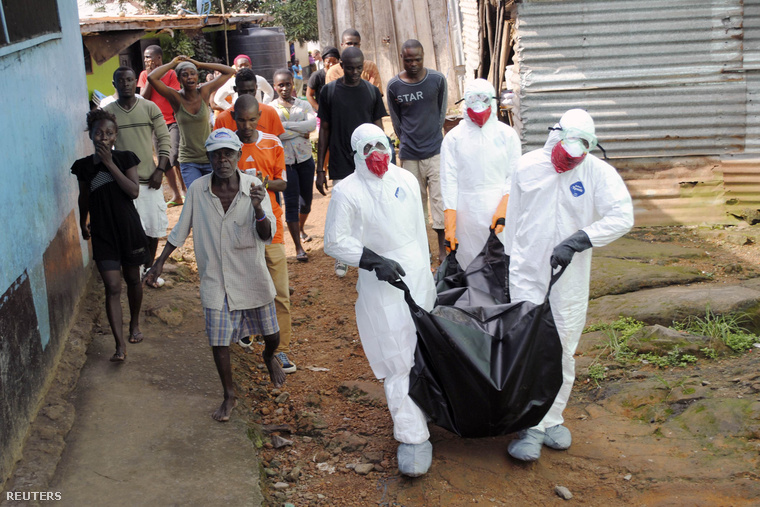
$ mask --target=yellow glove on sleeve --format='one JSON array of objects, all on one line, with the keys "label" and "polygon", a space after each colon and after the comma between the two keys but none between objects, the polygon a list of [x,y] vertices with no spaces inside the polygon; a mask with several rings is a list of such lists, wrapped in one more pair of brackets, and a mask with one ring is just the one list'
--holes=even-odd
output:
[{"label": "yellow glove on sleeve", "polygon": [[444,209],[445,231],[445,240],[449,242],[451,245],[446,247],[447,253],[452,250],[456,250],[457,245],[457,241],[455,236],[456,232],[456,210],[452,209]]},{"label": "yellow glove on sleeve", "polygon": [[492,218],[492,223],[491,227],[497,235],[501,233],[504,229],[504,225],[497,225],[497,221],[500,219],[504,219],[506,215],[506,210],[509,198],[509,194],[505,194],[502,198],[496,209],[496,210]]}]

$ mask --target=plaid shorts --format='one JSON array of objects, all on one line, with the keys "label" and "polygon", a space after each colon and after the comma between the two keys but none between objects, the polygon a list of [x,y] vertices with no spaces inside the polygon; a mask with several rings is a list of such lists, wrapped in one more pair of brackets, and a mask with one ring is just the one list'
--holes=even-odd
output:
[{"label": "plaid shorts", "polygon": [[265,336],[273,334],[280,330],[276,318],[276,313],[274,301],[258,308],[229,311],[226,296],[224,297],[223,309],[219,310],[204,308],[206,331],[210,346],[229,346],[231,342],[237,343],[241,338],[257,334]]}]

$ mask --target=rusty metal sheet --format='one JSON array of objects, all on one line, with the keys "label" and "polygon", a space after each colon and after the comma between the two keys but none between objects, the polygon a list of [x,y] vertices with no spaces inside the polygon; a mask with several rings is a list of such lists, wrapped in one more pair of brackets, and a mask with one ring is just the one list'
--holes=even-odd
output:
[{"label": "rusty metal sheet", "polygon": [[758,8],[746,8],[747,0],[622,0],[590,1],[524,2],[518,5],[516,56],[519,78],[517,113],[525,150],[539,148],[546,139],[547,128],[555,123],[564,111],[573,107],[584,107],[594,116],[600,141],[612,158],[625,158],[729,154],[760,151],[758,114],[751,114],[751,98],[757,95],[758,80],[749,76],[746,67],[756,65]]},{"label": "rusty metal sheet", "polygon": [[740,215],[746,209],[760,209],[760,159],[745,155],[722,157],[701,157],[649,159],[624,159],[612,161],[624,179],[633,199],[636,225],[711,224],[730,224],[738,222],[733,213]]},{"label": "rusty metal sheet", "polygon": [[745,151],[749,153],[760,153],[760,2],[756,0],[751,3],[745,0],[744,25],[744,67],[746,71],[747,93],[747,119]]}]

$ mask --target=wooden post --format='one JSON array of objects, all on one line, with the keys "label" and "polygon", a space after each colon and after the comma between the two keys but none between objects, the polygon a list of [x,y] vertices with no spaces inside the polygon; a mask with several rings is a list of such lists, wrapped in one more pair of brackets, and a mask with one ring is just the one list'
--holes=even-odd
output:
[{"label": "wooden post", "polygon": [[319,38],[320,46],[322,49],[326,46],[335,46],[337,47],[335,31],[332,0],[317,0],[317,10],[318,20]]},{"label": "wooden post", "polygon": [[225,49],[226,65],[230,66],[229,57],[228,39],[227,28],[227,18],[225,15],[225,11],[224,0],[220,0],[222,17],[223,19],[223,25],[225,45]]}]

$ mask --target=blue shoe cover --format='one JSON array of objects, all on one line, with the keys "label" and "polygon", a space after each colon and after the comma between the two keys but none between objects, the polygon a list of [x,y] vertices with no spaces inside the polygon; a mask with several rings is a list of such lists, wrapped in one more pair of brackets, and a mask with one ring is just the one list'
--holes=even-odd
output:
[{"label": "blue shoe cover", "polygon": [[432,445],[428,440],[420,444],[409,444],[401,443],[398,448],[397,455],[398,463],[398,467],[401,474],[411,477],[418,477],[428,472],[432,462]]},{"label": "blue shoe cover", "polygon": [[518,432],[518,438],[510,442],[508,449],[508,453],[514,458],[523,461],[530,462],[538,460],[540,456],[542,444],[544,443],[545,435],[543,431],[536,429],[529,429]]},{"label": "blue shoe cover", "polygon": [[569,448],[572,442],[572,438],[569,429],[561,425],[557,425],[545,430],[544,444],[553,449],[561,450],[565,450]]}]

